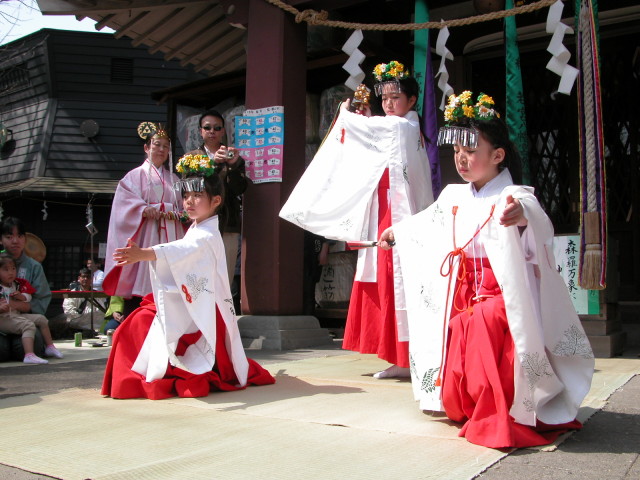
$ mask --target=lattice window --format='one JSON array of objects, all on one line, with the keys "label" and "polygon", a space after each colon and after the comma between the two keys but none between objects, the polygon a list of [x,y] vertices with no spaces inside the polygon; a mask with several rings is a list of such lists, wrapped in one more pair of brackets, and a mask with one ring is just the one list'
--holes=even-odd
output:
[{"label": "lattice window", "polygon": [[47,255],[43,263],[43,267],[48,281],[52,289],[57,290],[67,288],[71,282],[77,279],[79,269],[83,264],[84,257],[83,256],[82,247],[78,245],[56,245],[47,244]]},{"label": "lattice window", "polygon": [[631,60],[637,47],[633,42],[619,41],[615,49],[607,49],[601,56],[603,120],[607,176],[608,222],[624,224],[629,222],[633,213],[632,205],[638,189],[638,174],[640,150],[640,124],[638,117],[640,79],[633,73]]},{"label": "lattice window", "polygon": [[530,184],[535,187],[538,199],[553,222],[557,233],[577,232],[579,218],[572,207],[578,197],[576,177],[579,173],[577,169],[578,161],[577,143],[575,139],[577,128],[575,95],[569,96],[553,93],[557,88],[559,78],[547,70],[537,61],[538,53],[523,57],[522,68],[523,83],[526,99],[527,128],[530,144],[529,159],[531,179]]},{"label": "lattice window", "polygon": [[[558,77],[545,69],[549,54],[543,51],[534,51],[521,54],[521,65],[529,141],[530,185],[534,187],[536,195],[544,209],[551,219],[557,233],[577,232],[579,219],[572,205],[572,196],[577,199],[577,165],[577,144],[575,140],[576,123],[575,98],[562,95],[550,95],[557,89]],[[503,56],[490,59],[483,58],[472,66],[473,75],[472,82],[474,93],[484,92],[494,96],[499,111],[505,113],[505,61]]]}]

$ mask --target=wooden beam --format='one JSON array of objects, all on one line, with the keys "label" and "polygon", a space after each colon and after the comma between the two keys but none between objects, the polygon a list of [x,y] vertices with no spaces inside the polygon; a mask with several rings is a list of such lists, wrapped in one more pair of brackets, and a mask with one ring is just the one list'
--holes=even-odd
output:
[{"label": "wooden beam", "polygon": [[150,13],[149,11],[142,11],[131,20],[117,30],[114,35],[118,39],[122,37],[132,28],[140,21]]},{"label": "wooden beam", "polygon": [[199,10],[196,10],[191,13],[191,9],[183,11],[189,14],[184,16],[184,19],[174,20],[172,23],[173,28],[163,37],[156,43],[156,45],[149,49],[150,54],[156,54],[166,43],[169,40],[184,32],[188,28],[194,28],[196,22],[201,19],[205,18],[205,14],[209,11],[209,7],[207,6]]},{"label": "wooden beam", "polygon": [[218,4],[218,0],[98,0],[94,1],[68,0],[37,0],[38,6],[43,15],[87,15],[99,13],[128,12],[133,12],[137,10],[147,10],[162,7],[187,7],[199,4]]}]

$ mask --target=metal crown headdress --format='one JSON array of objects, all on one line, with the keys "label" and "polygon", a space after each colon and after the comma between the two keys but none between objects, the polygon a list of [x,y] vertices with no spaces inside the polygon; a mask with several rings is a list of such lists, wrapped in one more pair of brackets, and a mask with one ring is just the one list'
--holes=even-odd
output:
[{"label": "metal crown headdress", "polygon": [[141,122],[137,128],[137,132],[140,137],[145,141],[152,137],[165,138],[170,139],[168,132],[164,128],[159,122],[158,124],[151,122]]},{"label": "metal crown headdress", "polygon": [[387,86],[387,88],[390,86],[396,89],[395,91],[399,94],[400,90],[399,80],[410,77],[409,72],[405,68],[403,64],[397,61],[393,60],[388,63],[383,63],[379,64],[374,68],[373,73],[374,77],[378,83],[374,84],[374,90],[377,97],[383,94],[383,87]]},{"label": "metal crown headdress", "polygon": [[477,147],[478,131],[471,123],[481,121],[487,121],[500,116],[494,109],[494,100],[489,96],[483,93],[480,93],[475,104],[472,103],[472,93],[469,91],[463,91],[458,97],[454,94],[449,96],[448,103],[444,112],[445,126],[440,128],[438,136],[438,145],[453,144],[459,143],[464,146],[473,148]]}]

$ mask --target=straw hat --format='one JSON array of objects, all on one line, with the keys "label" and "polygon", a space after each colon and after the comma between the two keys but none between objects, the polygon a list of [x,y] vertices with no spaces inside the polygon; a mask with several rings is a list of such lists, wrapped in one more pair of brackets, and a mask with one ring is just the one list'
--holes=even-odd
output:
[{"label": "straw hat", "polygon": [[42,240],[34,234],[27,232],[25,235],[25,244],[24,253],[28,256],[41,263],[45,259],[46,255],[46,247]]}]

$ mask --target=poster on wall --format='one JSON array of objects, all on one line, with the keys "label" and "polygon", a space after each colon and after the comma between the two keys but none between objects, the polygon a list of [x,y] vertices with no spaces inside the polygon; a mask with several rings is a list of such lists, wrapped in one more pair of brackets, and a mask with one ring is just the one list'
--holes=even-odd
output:
[{"label": "poster on wall", "polygon": [[282,173],[284,134],[284,106],[273,106],[252,110],[246,110],[243,115],[235,117],[235,146],[245,160],[247,176],[255,183],[282,182]]},{"label": "poster on wall", "polygon": [[177,137],[184,152],[187,152],[199,148],[203,141],[201,134],[200,136],[199,120],[202,110],[197,109],[190,107],[181,105],[177,105],[176,114],[177,132],[176,130]]},{"label": "poster on wall", "polygon": [[580,237],[577,235],[558,235],[554,237],[553,246],[553,251],[556,262],[556,268],[562,277],[568,289],[575,309],[578,314],[591,315],[595,315],[600,314],[599,291],[595,290],[585,290],[580,287],[578,283]]}]

